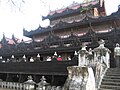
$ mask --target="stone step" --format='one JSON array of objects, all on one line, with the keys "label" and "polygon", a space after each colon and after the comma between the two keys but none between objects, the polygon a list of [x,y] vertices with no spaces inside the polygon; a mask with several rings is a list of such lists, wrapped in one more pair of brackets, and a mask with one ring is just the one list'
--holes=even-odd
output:
[{"label": "stone step", "polygon": [[108,73],[112,73],[112,72],[116,73],[120,73],[120,71],[116,71],[118,70],[114,71],[107,71]]},{"label": "stone step", "polygon": [[120,90],[120,86],[112,85],[101,85],[100,88],[111,89]]},{"label": "stone step", "polygon": [[109,68],[106,72],[104,77],[103,78],[102,83],[101,81],[100,89],[97,90],[120,90],[120,68]]},{"label": "stone step", "polygon": [[111,73],[115,73],[120,74],[120,72],[118,71],[114,72],[112,71],[110,72],[111,71],[107,72],[108,74]]},{"label": "stone step", "polygon": [[107,71],[107,73],[116,73],[120,74],[120,71]]},{"label": "stone step", "polygon": [[111,69],[113,70],[108,69],[107,72],[120,72],[120,68],[118,69]]},{"label": "stone step", "polygon": [[106,75],[102,78],[113,79],[120,79],[120,76],[109,76],[107,75],[106,77]]},{"label": "stone step", "polygon": [[113,68],[109,68],[108,70],[119,70],[120,68],[115,68],[117,67]]},{"label": "stone step", "polygon": [[100,88],[100,89],[97,90],[117,90],[115,89],[111,89]]},{"label": "stone step", "polygon": [[106,70],[109,71],[114,71],[112,72],[120,71],[120,67],[119,69],[113,68],[111,69]]},{"label": "stone step", "polygon": [[105,85],[111,85],[120,86],[120,82],[108,82],[104,81],[100,84]]},{"label": "stone step", "polygon": [[120,76],[120,73],[107,73],[104,75],[111,76]]},{"label": "stone step", "polygon": [[111,79],[103,78],[102,82],[103,81],[110,82],[120,82],[120,79]]}]

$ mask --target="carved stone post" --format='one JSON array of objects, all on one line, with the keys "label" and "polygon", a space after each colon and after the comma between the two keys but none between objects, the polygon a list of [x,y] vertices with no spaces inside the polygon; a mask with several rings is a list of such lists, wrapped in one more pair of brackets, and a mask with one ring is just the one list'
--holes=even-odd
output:
[{"label": "carved stone post", "polygon": [[100,40],[102,41],[99,41],[99,47],[98,47],[93,50],[94,52],[94,58],[95,60],[93,61],[99,62],[106,65],[107,68],[111,67],[110,66],[110,50],[103,45],[105,44],[104,40]]},{"label": "carved stone post", "polygon": [[93,50],[94,52],[94,56],[95,68],[96,66],[95,71],[96,71],[95,74],[96,88],[99,88],[100,84],[105,73],[108,67],[109,69],[110,65],[110,50],[103,45],[105,44],[104,40],[100,40],[99,43],[99,47],[98,47]]},{"label": "carved stone post", "polygon": [[93,63],[94,65],[93,60],[93,50],[90,48],[88,52],[88,53],[87,57],[89,66],[92,66]]},{"label": "carved stone post", "polygon": [[72,67],[69,67],[67,68],[68,72],[68,78],[67,78],[63,88],[63,90],[68,90],[68,89],[70,85],[70,83],[72,79]]},{"label": "carved stone post", "polygon": [[92,55],[90,54],[92,53],[88,53],[87,49],[86,51],[86,47],[87,46],[83,45],[81,50],[79,50],[78,55],[78,66],[71,66],[67,67],[68,73],[68,78],[67,78],[63,88],[62,90],[95,90],[95,79],[93,71],[93,69],[87,65],[89,64],[88,62],[88,54]]},{"label": "carved stone post", "polygon": [[[75,66],[71,66],[67,68],[68,70],[68,77],[64,86],[62,90],[95,90],[95,80],[92,68],[85,67]],[[92,86],[91,84],[92,82]]]},{"label": "carved stone post", "polygon": [[86,66],[88,64],[87,61],[87,57],[88,51],[86,49],[87,46],[83,45],[81,50],[78,51],[79,55],[78,56],[78,66]]},{"label": "carved stone post", "polygon": [[37,84],[38,86],[38,90],[46,90],[46,87],[49,83],[46,82],[46,79],[43,75],[41,79],[40,78],[41,81]]},{"label": "carved stone post", "polygon": [[28,90],[34,90],[35,88],[35,84],[37,84],[33,81],[32,76],[28,76],[27,80],[28,79],[25,83],[24,81],[25,86],[26,84],[25,89]]}]

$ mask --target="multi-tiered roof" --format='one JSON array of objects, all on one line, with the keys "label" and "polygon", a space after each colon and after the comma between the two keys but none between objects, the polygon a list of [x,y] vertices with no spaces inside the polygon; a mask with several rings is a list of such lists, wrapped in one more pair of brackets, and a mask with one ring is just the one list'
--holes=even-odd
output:
[{"label": "multi-tiered roof", "polygon": [[43,27],[39,26],[38,29],[29,32],[24,29],[23,32],[24,30],[24,35],[28,37],[32,38],[37,35],[50,32],[51,30],[54,31],[60,31],[62,28],[63,32],[65,28],[69,28],[77,26],[82,26],[82,27],[88,24],[90,22],[85,22],[88,21],[88,17],[90,21],[91,20],[96,23],[97,22],[97,18],[103,16],[107,15],[106,14],[104,3],[104,0],[93,0],[95,1],[91,1],[86,3],[78,4],[74,4],[71,6],[66,8],[53,11],[51,11],[48,15],[48,16],[42,18],[45,19],[49,19],[51,23],[50,24],[48,27]]}]

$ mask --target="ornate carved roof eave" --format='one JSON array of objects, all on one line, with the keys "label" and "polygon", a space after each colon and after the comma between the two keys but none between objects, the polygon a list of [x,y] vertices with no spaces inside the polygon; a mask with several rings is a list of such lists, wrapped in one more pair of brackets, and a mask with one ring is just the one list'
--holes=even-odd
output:
[{"label": "ornate carved roof eave", "polygon": [[23,35],[31,38],[35,35],[37,35],[47,32],[51,31],[51,27],[49,25],[47,28],[41,27],[39,27],[35,30],[28,31],[24,29],[23,31]]},{"label": "ornate carved roof eave", "polygon": [[88,25],[90,22],[90,21],[94,21],[98,19],[98,18],[87,17],[87,15],[84,19],[78,22],[79,21],[74,21],[71,23],[69,23],[61,21],[54,26],[53,25],[52,30],[58,30],[62,29],[75,27],[78,26]]},{"label": "ornate carved roof eave", "polygon": [[[53,15],[49,15],[45,17],[43,15],[43,20],[48,19],[52,20],[55,19],[60,18],[58,17],[63,17],[69,15],[75,14],[79,13],[80,15],[80,11],[85,7],[80,7],[74,10],[74,9],[65,8],[67,9],[62,12],[63,13],[59,13],[55,12]],[[89,7],[91,5],[93,6],[90,8],[99,7],[100,7],[99,1],[97,4],[93,5],[91,4],[86,7]]]},{"label": "ornate carved roof eave", "polygon": [[33,31],[27,32],[29,31],[23,30],[23,35],[31,38],[32,36],[37,35],[48,32],[52,30],[56,31],[57,30],[63,29],[76,27],[79,26],[79,27],[82,26],[82,27],[86,25],[89,26],[90,21],[92,25],[103,22],[106,22],[111,21],[111,22],[115,20],[119,20],[117,19],[120,18],[120,15],[119,15],[113,14],[115,15],[112,15],[104,17],[93,18],[93,17],[86,16],[82,21],[76,22],[75,21],[71,23],[68,23],[61,21],[54,26],[52,27],[48,26],[47,28],[42,28],[42,26],[40,30],[39,28]]},{"label": "ornate carved roof eave", "polygon": [[69,23],[63,22],[61,21],[52,28],[52,30],[58,30],[66,28],[70,28],[80,26],[78,27],[85,25],[89,25],[91,23],[93,25],[97,23],[106,22],[110,21],[117,20],[117,17],[115,16],[116,17],[112,16],[107,16],[105,17],[100,17],[96,18],[88,17],[84,18],[83,20],[78,22],[74,21],[75,22]]},{"label": "ornate carved roof eave", "polygon": [[[79,26],[88,25],[91,23],[93,25],[97,23],[106,22],[116,20],[118,20],[118,17],[116,16],[109,16],[103,17],[93,18],[88,16],[86,17],[81,21],[78,22],[74,21],[71,23],[62,22],[62,21],[54,26],[52,29],[53,30],[57,30],[67,28]],[[63,26],[63,27],[62,28],[62,26]]]}]

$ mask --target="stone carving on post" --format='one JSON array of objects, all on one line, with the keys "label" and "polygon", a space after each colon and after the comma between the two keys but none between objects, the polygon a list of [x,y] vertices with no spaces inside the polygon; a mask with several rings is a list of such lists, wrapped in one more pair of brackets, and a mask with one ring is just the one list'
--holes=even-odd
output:
[{"label": "stone carving on post", "polygon": [[38,90],[46,90],[46,87],[49,83],[46,82],[46,79],[43,75],[41,79],[40,78],[41,81],[37,84],[38,86]]},{"label": "stone carving on post", "polygon": [[[88,67],[73,66],[71,66],[67,68],[68,70],[68,77],[66,81],[62,90],[95,90],[95,80],[92,68]],[[92,82],[92,86],[91,84]]]},{"label": "stone carving on post", "polygon": [[82,45],[82,49],[78,51],[79,55],[78,53],[78,66],[84,66],[88,65],[87,60],[88,51],[86,49],[87,46],[84,44]]},{"label": "stone carving on post", "polygon": [[88,53],[87,58],[89,66],[93,66],[94,62],[93,60],[94,58],[93,51],[90,47]]},{"label": "stone carving on post", "polygon": [[[87,46],[83,45],[81,50],[79,50],[78,55],[78,66],[71,66],[67,67],[68,73],[68,78],[67,78],[63,88],[62,90],[95,90],[95,80],[93,70],[92,68],[88,66],[89,62],[88,64],[88,54],[89,54],[87,50],[86,51],[86,47]],[[92,82],[92,86],[91,84]]]},{"label": "stone carving on post", "polygon": [[82,68],[78,67],[74,67],[70,69],[72,69],[72,77],[71,82],[69,88],[69,90],[80,90],[78,89],[83,90],[81,89],[86,90],[86,85],[88,77],[88,73],[87,68],[81,67]]},{"label": "stone carving on post", "polygon": [[26,84],[25,87],[26,90],[34,90],[35,88],[35,84],[36,84],[33,80],[32,76],[30,74],[30,77],[29,75],[27,79],[29,79],[25,82],[23,83]]},{"label": "stone carving on post", "polygon": [[62,90],[70,90],[67,88],[69,88],[71,80],[72,80],[72,67],[69,67],[67,68],[68,72],[68,78],[67,78],[63,88]]},{"label": "stone carving on post", "polygon": [[[89,49],[89,53],[86,49],[87,46],[83,45],[81,50],[78,51],[78,66],[71,66],[67,68],[68,70],[68,77],[63,88],[63,90],[95,90],[95,86],[98,89],[101,83],[103,76],[104,76],[107,69],[110,68],[110,55],[111,51],[107,48],[103,45],[105,45],[105,41],[104,40],[100,40],[99,42],[99,46],[96,48],[92,50],[93,49]],[[93,69],[91,68],[92,66],[95,70],[95,75],[94,77]],[[92,82],[92,86],[91,84]]]},{"label": "stone carving on post", "polygon": [[100,40],[99,43],[99,47],[98,47],[93,50],[94,52],[94,61],[97,62],[104,64],[108,69],[110,66],[110,50],[104,46],[105,42],[104,40]]},{"label": "stone carving on post", "polygon": [[96,83],[96,88],[99,88],[99,86],[104,75],[108,67],[109,69],[110,65],[110,50],[104,46],[105,42],[104,40],[100,40],[99,43],[99,47],[98,47],[93,50],[94,54],[94,60],[96,68],[95,69],[96,73],[95,71],[95,78],[96,80],[95,79]]}]

